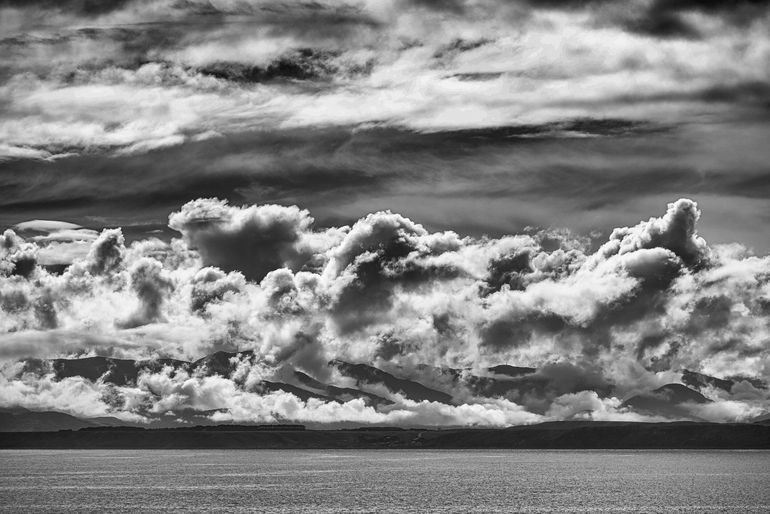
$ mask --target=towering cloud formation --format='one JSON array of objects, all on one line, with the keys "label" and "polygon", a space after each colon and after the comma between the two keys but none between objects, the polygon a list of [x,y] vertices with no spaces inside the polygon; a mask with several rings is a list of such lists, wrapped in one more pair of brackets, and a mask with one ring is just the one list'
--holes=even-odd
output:
[{"label": "towering cloud formation", "polygon": [[332,284],[332,309],[342,331],[348,331],[382,320],[382,313],[391,310],[394,290],[399,289],[409,290],[418,286],[456,277],[459,271],[451,261],[443,262],[438,258],[443,254],[457,251],[463,244],[455,233],[430,234],[421,226],[399,215],[387,211],[370,215],[354,224],[350,231],[338,245],[329,252],[329,260],[323,271],[323,277]]},{"label": "towering cloud formation", "polygon": [[110,275],[120,268],[123,263],[123,259],[125,250],[125,241],[122,232],[118,229],[104,230],[92,245],[85,262],[87,271],[93,275]]},{"label": "towering cloud formation", "polygon": [[284,266],[296,270],[316,264],[313,260],[329,244],[321,234],[314,234],[311,230],[313,219],[306,210],[301,210],[295,206],[285,207],[276,205],[254,206],[243,208],[229,207],[226,202],[214,199],[199,199],[184,205],[181,211],[171,214],[169,218],[169,227],[182,233],[188,245],[199,252],[205,264],[216,266],[226,271],[238,270],[250,279],[259,281],[270,271]]},{"label": "towering cloud formation", "polygon": [[173,288],[173,283],[163,276],[162,265],[156,260],[149,258],[143,258],[134,264],[130,271],[130,277],[131,289],[138,297],[140,305],[136,312],[131,315],[122,325],[129,328],[156,322],[163,321],[163,317],[161,309],[169,290]]},{"label": "towering cloud formation", "polygon": [[[34,263],[37,244],[6,230],[0,256],[0,354],[6,359],[0,388],[3,404],[62,409],[83,415],[115,414],[135,421],[168,411],[219,409],[212,419],[330,421],[420,424],[507,424],[559,418],[642,419],[637,407],[677,401],[672,388],[651,392],[672,381],[694,384],[714,402],[676,405],[665,412],[678,416],[712,420],[748,419],[768,410],[770,294],[770,258],[753,255],[738,245],[710,246],[697,234],[698,206],[685,198],[669,204],[664,216],[615,230],[595,251],[588,241],[561,230],[497,238],[461,237],[453,232],[431,232],[408,218],[389,212],[374,213],[347,227],[316,229],[307,210],[271,205],[236,207],[212,198],[189,202],[169,217],[169,225],[183,237],[168,244],[152,239],[126,245],[120,230],[106,230],[93,241],[90,251],[58,276]],[[134,383],[116,383],[111,371],[95,381],[30,364],[30,359],[90,355],[139,359],[194,359],[223,349],[241,355],[216,354],[192,365],[166,360],[135,366],[109,361],[104,369],[134,369]],[[72,395],[94,395],[103,399],[86,404]],[[378,367],[353,366],[345,362],[372,364]]]},{"label": "towering cloud formation", "polygon": [[28,277],[34,270],[36,264],[35,245],[27,244],[11,230],[6,230],[4,234],[0,236],[0,273],[7,275],[18,275],[24,277]]},{"label": "towering cloud formation", "polygon": [[647,222],[643,222],[635,227],[617,229],[613,231],[608,242],[599,250],[598,255],[606,259],[614,255],[632,254],[642,249],[662,249],[672,253],[689,267],[699,266],[708,256],[708,248],[705,241],[696,235],[696,223],[700,215],[696,203],[683,199],[670,205],[664,217],[660,218],[652,218]]}]

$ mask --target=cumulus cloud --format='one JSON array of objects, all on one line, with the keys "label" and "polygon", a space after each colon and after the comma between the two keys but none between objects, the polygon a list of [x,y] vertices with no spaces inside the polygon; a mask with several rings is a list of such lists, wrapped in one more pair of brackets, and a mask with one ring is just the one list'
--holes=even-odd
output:
[{"label": "cumulus cloud", "polygon": [[[666,214],[661,218],[653,218],[634,227],[617,229],[611,233],[610,240],[598,251],[596,259],[607,259],[615,255],[620,256],[631,254],[644,249],[667,250],[679,257],[687,266],[699,266],[708,256],[708,248],[705,241],[696,234],[696,224],[700,214],[696,203],[686,199],[681,199],[669,205]],[[650,259],[641,258],[641,262],[628,262],[632,269],[645,267],[645,261],[655,260],[655,256],[650,254],[645,255],[651,255]]]},{"label": "cumulus cloud", "polygon": [[113,229],[109,230],[104,230],[94,242],[85,260],[86,270],[94,275],[108,275],[115,272],[119,268],[123,262],[123,257],[125,250],[123,233],[120,229]]},{"label": "cumulus cloud", "polygon": [[23,277],[29,277],[33,272],[35,268],[37,260],[37,249],[35,245],[27,243],[13,231],[9,229],[4,232],[0,238],[0,274],[7,275],[15,275]]},{"label": "cumulus cloud", "polygon": [[131,328],[163,320],[162,306],[168,292],[173,288],[173,284],[168,278],[164,277],[161,263],[154,259],[144,258],[134,264],[130,272],[130,284],[132,291],[136,294],[140,304],[136,312],[130,315],[128,319],[120,323],[123,327]]},{"label": "cumulus cloud", "polygon": [[189,246],[199,252],[205,264],[216,266],[226,271],[238,270],[251,280],[259,280],[272,270],[282,267],[288,267],[295,270],[319,265],[318,261],[313,261],[328,243],[321,237],[310,234],[313,221],[308,212],[294,206],[286,207],[275,205],[253,206],[241,208],[228,206],[226,202],[215,199],[199,199],[185,204],[179,212],[172,213],[169,217],[169,226],[182,233]]},{"label": "cumulus cloud", "polygon": [[142,416],[125,409],[115,409],[106,401],[105,390],[99,385],[80,377],[70,377],[56,382],[51,375],[43,377],[27,374],[11,381],[4,375],[0,375],[0,388],[3,393],[0,404],[4,406],[23,406],[32,410],[54,410],[82,417],[90,417],[111,416],[130,422],[140,422],[144,420]]},{"label": "cumulus cloud", "polygon": [[237,272],[225,273],[221,269],[214,267],[206,267],[197,272],[192,280],[191,303],[191,309],[195,312],[204,310],[208,304],[214,301],[221,300],[228,293],[237,293],[244,289],[245,285],[245,279],[241,273]]},{"label": "cumulus cloud", "polygon": [[547,416],[553,419],[561,420],[565,419],[572,420],[615,421],[627,421],[640,422],[663,421],[667,419],[662,416],[658,417],[636,413],[626,408],[621,408],[621,401],[615,397],[602,399],[594,391],[582,391],[578,393],[569,393],[556,398],[547,412]]},{"label": "cumulus cloud", "polygon": [[[144,360],[170,357],[190,362],[211,353],[209,370],[222,369],[219,379],[187,368],[146,371],[125,395],[146,400],[104,410],[147,419],[173,409],[219,410],[213,419],[239,421],[293,420],[322,423],[331,420],[367,423],[503,425],[549,419],[649,420],[622,401],[683,379],[682,370],[696,371],[734,385],[716,390],[708,380],[694,384],[713,402],[671,409],[685,417],[721,421],[753,419],[769,408],[767,347],[770,288],[770,261],[739,246],[710,246],[698,234],[699,206],[685,198],[670,204],[662,216],[613,231],[606,242],[593,249],[585,240],[559,230],[495,238],[460,237],[453,232],[432,232],[412,220],[390,212],[372,213],[348,227],[316,228],[308,211],[276,205],[236,207],[213,198],[186,203],[168,222],[183,237],[167,243],[152,239],[126,244],[120,229],[104,230],[63,274],[54,273],[32,261],[20,273],[17,262],[47,243],[7,231],[3,237],[0,306],[2,310],[0,353],[5,360],[93,355]],[[5,373],[5,387],[29,391],[25,405],[39,406],[34,379],[16,371]],[[487,369],[505,362],[517,366],[509,377]],[[339,362],[368,362],[391,374],[391,379],[374,368],[352,368]],[[243,357],[218,363],[215,351],[242,352]],[[309,393],[297,370],[317,381]],[[71,412],[90,413],[73,403]],[[125,387],[104,383],[94,388]]]},{"label": "cumulus cloud", "polygon": [[329,261],[323,271],[323,278],[334,283],[332,290],[332,308],[343,331],[353,330],[382,317],[381,313],[390,309],[394,290],[398,288],[411,289],[421,285],[451,279],[461,274],[461,270],[449,260],[442,260],[440,256],[460,249],[462,242],[455,233],[430,234],[421,226],[402,216],[386,212],[369,215],[356,223],[337,246],[329,252]]}]

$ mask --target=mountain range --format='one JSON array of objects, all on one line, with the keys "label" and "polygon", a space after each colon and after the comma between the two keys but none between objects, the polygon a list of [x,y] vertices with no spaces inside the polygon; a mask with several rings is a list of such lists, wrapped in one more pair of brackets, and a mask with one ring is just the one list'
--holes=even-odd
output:
[{"label": "mountain range", "polygon": [[[343,377],[345,384],[326,383],[302,369],[280,374],[282,380],[262,380],[251,388],[265,394],[277,391],[289,393],[304,401],[311,399],[342,403],[355,399],[362,399],[366,405],[378,408],[392,405],[399,396],[415,402],[429,401],[452,405],[463,403],[460,397],[467,394],[483,398],[506,398],[514,400],[533,397],[554,396],[588,390],[596,392],[599,397],[606,397],[614,392],[612,385],[600,378],[587,375],[568,379],[541,369],[504,364],[488,367],[483,374],[474,374],[468,369],[442,368],[420,365],[410,372],[400,367],[387,371],[371,365],[335,359],[327,363],[327,376]],[[240,363],[254,361],[253,351],[233,352],[220,351],[194,361],[170,359],[136,360],[96,356],[70,359],[26,359],[20,373],[53,374],[56,381],[71,377],[82,377],[90,381],[125,386],[135,385],[142,373],[181,372],[199,376],[220,376],[237,380],[234,375]],[[638,413],[667,419],[701,421],[688,410],[687,406],[712,402],[706,395],[711,387],[729,391],[738,380],[748,380],[757,387],[767,387],[760,380],[742,377],[722,379],[683,369],[681,383],[673,383],[626,398],[621,407]],[[80,418],[61,412],[38,412],[19,407],[0,409],[0,431],[45,431],[117,426],[139,426],[112,417]],[[156,415],[148,426],[158,428],[197,425],[213,425],[209,415],[215,412],[184,409],[165,416]],[[415,372],[422,378],[415,379]]]}]

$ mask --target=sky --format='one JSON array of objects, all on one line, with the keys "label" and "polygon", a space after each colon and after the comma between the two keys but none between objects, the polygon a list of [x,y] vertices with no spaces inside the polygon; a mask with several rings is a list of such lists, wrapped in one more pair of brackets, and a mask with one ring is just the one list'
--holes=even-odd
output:
[{"label": "sky", "polygon": [[[348,0],[284,1],[244,0],[0,0],[0,230],[0,358],[6,363],[0,384],[1,402],[87,415],[117,415],[134,420],[176,408],[224,409],[229,420],[311,419],[501,425],[582,415],[600,419],[632,419],[619,405],[627,396],[680,380],[682,368],[720,377],[770,378],[770,2],[693,0]],[[334,358],[369,363],[420,379],[420,365],[475,369],[502,363],[550,369],[612,385],[612,394],[578,381],[541,398],[463,399],[451,407],[395,402],[401,410],[383,412],[366,405],[310,406],[290,396],[261,395],[229,379],[149,375],[116,405],[102,402],[105,385],[21,373],[18,359],[84,356],[198,358],[214,351],[256,349],[259,361],[243,373],[256,383],[297,368],[336,381],[324,364]],[[717,421],[749,419],[770,410],[767,390],[739,379],[736,391],[709,391],[714,402],[696,416]]]}]

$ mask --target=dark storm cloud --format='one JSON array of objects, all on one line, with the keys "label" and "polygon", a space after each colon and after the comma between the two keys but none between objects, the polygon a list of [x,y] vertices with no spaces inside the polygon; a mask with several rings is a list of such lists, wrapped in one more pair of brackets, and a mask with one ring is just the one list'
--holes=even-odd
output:
[{"label": "dark storm cloud", "polygon": [[743,102],[770,109],[770,84],[763,82],[752,81],[729,85],[717,85],[707,88],[696,94],[699,98],[705,101],[718,102]]},{"label": "dark storm cloud", "polygon": [[[622,95],[612,99],[619,103],[641,103],[655,101],[698,101],[708,103],[723,103],[741,105],[760,110],[753,113],[747,112],[745,116],[760,119],[768,115],[763,115],[762,110],[770,108],[770,86],[766,82],[752,81],[745,82],[717,84],[689,91],[671,92],[660,94]],[[665,130],[664,126],[658,130]]]},{"label": "dark storm cloud", "polygon": [[466,3],[465,0],[406,0],[405,4],[427,9],[441,11],[446,11],[454,13],[460,13],[464,12]]},{"label": "dark storm cloud", "polygon": [[682,16],[689,12],[698,12],[719,17],[728,22],[743,25],[766,13],[770,3],[766,0],[741,0],[728,2],[716,0],[654,0],[641,18],[627,22],[627,28],[660,37],[700,37],[700,31]]},{"label": "dark storm cloud", "polygon": [[528,248],[521,251],[510,255],[505,255],[491,261],[488,267],[488,275],[486,282],[490,291],[499,291],[502,286],[506,286],[514,290],[518,290],[525,287],[525,276],[532,271],[531,264],[531,252]]},{"label": "dark storm cloud", "polygon": [[[618,216],[630,223],[634,219],[627,209],[641,198],[664,198],[674,190],[716,199],[723,194],[760,201],[768,196],[766,146],[759,144],[757,131],[727,124],[710,133],[677,128],[636,132],[622,126],[617,136],[603,137],[518,136],[518,130],[480,131],[421,134],[390,129],[309,131],[301,130],[243,134],[187,143],[143,154],[107,157],[98,154],[67,157],[53,161],[10,160],[0,163],[0,186],[9,194],[0,199],[0,221],[7,226],[38,217],[70,220],[89,227],[130,223],[156,225],[167,213],[192,198],[214,195],[236,203],[249,202],[299,204],[312,209],[320,226],[351,223],[370,209],[371,199],[383,195],[397,203],[381,201],[376,208],[397,207],[408,215],[423,219],[428,227],[476,233],[498,234],[530,225],[549,226],[567,225],[582,231],[611,228]],[[733,229],[745,230],[747,226],[731,216],[712,216],[703,221],[702,230],[735,222]],[[483,199],[485,215],[479,217],[465,199]],[[549,211],[538,210],[546,198]],[[751,208],[751,202],[739,204],[741,209]],[[762,238],[755,238],[751,244],[762,244]],[[406,200],[419,195],[421,201]],[[720,240],[729,241],[727,231]]]},{"label": "dark storm cloud", "polygon": [[770,3],[766,0],[743,0],[731,1],[709,0],[654,0],[647,2],[627,2],[621,3],[604,0],[532,0],[527,3],[534,9],[564,9],[574,11],[587,10],[594,13],[602,23],[618,24],[628,30],[659,38],[698,38],[703,36],[701,30],[687,18],[688,13],[696,13],[716,17],[729,24],[744,26],[767,13]]},{"label": "dark storm cloud", "polygon": [[239,83],[256,83],[280,80],[328,80],[332,78],[336,70],[333,64],[329,63],[329,58],[334,56],[331,52],[315,51],[311,49],[301,49],[270,62],[265,67],[244,65],[239,63],[218,62],[198,68],[199,73]]},{"label": "dark storm cloud", "polygon": [[509,315],[487,321],[480,329],[482,344],[497,351],[512,347],[521,348],[529,345],[533,336],[539,334],[553,334],[561,332],[568,328],[569,322],[557,314],[533,312],[518,318]]},{"label": "dark storm cloud", "polygon": [[[36,194],[58,190],[59,194],[69,197],[106,182],[98,196],[71,198],[72,203],[96,201],[103,196],[111,202],[125,200],[128,204],[155,199],[177,202],[209,193],[219,196],[236,194],[250,184],[282,193],[306,189],[319,190],[366,186],[381,187],[384,180],[408,173],[417,176],[416,171],[409,170],[407,162],[398,161],[385,167],[386,157],[393,151],[407,157],[420,159],[422,154],[434,161],[439,154],[447,154],[454,159],[499,147],[503,148],[518,145],[537,147],[546,143],[531,139],[532,135],[547,135],[556,130],[579,130],[591,134],[598,130],[585,128],[587,121],[554,127],[550,125],[429,134],[392,130],[362,130],[328,129],[315,134],[307,130],[252,133],[187,143],[176,147],[158,149],[148,156],[143,154],[106,158],[99,155],[68,156],[52,161],[9,160],[0,164],[4,171],[3,184],[12,194],[3,202],[8,209],[35,206],[25,183],[31,174],[39,181],[55,174],[59,183]],[[181,177],[173,166],[167,173],[150,172],[150,164],[159,160],[187,164],[187,173]],[[620,127],[619,135],[632,134],[626,124],[612,122],[611,127]],[[56,202],[59,198],[41,195],[40,202]],[[116,179],[121,187],[107,189]],[[147,187],[132,193],[142,183]],[[372,166],[373,159],[383,161]]]},{"label": "dark storm cloud", "polygon": [[576,10],[599,5],[607,3],[611,3],[611,0],[532,0],[526,3],[533,8],[558,9],[572,9]]},{"label": "dark storm cloud", "polygon": [[[360,30],[376,29],[374,21],[357,9],[297,3],[277,4],[277,8],[263,2],[159,2],[155,9],[147,2],[106,2],[74,0],[70,2],[7,2],[0,7],[13,8],[7,37],[0,39],[0,78],[9,79],[22,72],[31,72],[42,78],[56,79],[68,84],[89,80],[100,71],[116,67],[127,70],[134,70],[149,63],[169,65],[180,64],[191,70],[236,83],[259,82],[275,79],[329,79],[333,73],[361,73],[366,71],[366,65],[341,70],[327,58],[340,53],[335,47],[345,48],[345,40]],[[291,43],[282,45],[286,55],[277,52],[268,62],[255,64],[251,58],[233,54],[227,43],[233,46],[254,36],[256,29],[264,38],[293,39]],[[225,46],[205,53],[213,56],[196,59],[195,47],[219,43]],[[47,32],[37,26],[35,19],[48,19]],[[192,54],[184,53],[192,47]]]},{"label": "dark storm cloud", "polygon": [[31,8],[58,10],[90,16],[99,15],[124,8],[134,0],[0,0],[0,7]]}]

